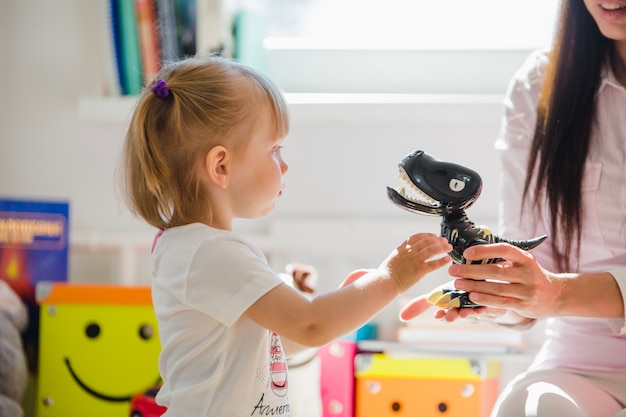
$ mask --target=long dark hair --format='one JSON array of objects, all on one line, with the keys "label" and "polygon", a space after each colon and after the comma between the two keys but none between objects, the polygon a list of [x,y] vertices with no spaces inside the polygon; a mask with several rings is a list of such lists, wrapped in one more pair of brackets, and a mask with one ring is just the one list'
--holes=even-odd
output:
[{"label": "long dark hair", "polygon": [[574,248],[576,255],[580,253],[582,209],[581,188],[585,164],[590,142],[590,135],[595,117],[595,97],[601,82],[601,71],[608,58],[612,42],[603,36],[582,0],[562,0],[560,17],[539,102],[535,134],[530,154],[523,198],[529,198],[533,174],[536,171],[535,208],[540,209],[540,195],[545,192],[549,205],[553,255],[561,272],[571,267],[570,262]]}]

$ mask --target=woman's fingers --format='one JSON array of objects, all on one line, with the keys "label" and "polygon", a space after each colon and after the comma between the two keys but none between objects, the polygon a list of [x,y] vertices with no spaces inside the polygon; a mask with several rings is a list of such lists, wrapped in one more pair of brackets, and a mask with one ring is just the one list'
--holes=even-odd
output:
[{"label": "woman's fingers", "polygon": [[[491,280],[515,283],[523,282],[525,279],[520,273],[526,273],[538,268],[534,257],[529,253],[520,249],[507,244],[490,244],[488,245],[478,245],[467,249],[464,253],[464,255],[468,261],[478,261],[482,259],[501,259],[500,262],[488,264],[473,264],[469,263],[465,264],[455,264],[451,265],[448,271],[451,276],[468,279],[479,280]],[[511,273],[510,268],[518,268],[515,273]]]},{"label": "woman's fingers", "polygon": [[520,298],[529,296],[528,291],[528,286],[523,284],[503,281],[491,281],[467,279],[457,279],[454,283],[454,287],[459,290],[465,291],[470,293],[470,298],[473,301],[471,293],[480,293],[491,294],[503,297],[507,297]]},{"label": "woman's fingers", "polygon": [[530,255],[530,253],[506,243],[495,243],[497,244],[475,245],[466,249],[463,254],[468,261],[479,261],[486,259],[501,258],[514,263],[522,263],[527,262]]},{"label": "woman's fingers", "polygon": [[456,289],[468,292],[470,300],[480,305],[492,308],[513,310],[525,317],[539,317],[544,316],[555,309],[554,305],[561,290],[563,280],[557,279],[538,264],[534,256],[528,252],[507,244],[494,244],[490,245],[478,245],[466,250],[467,260],[474,261],[484,257],[493,257],[503,259],[503,261],[495,264],[472,264],[452,265],[449,269],[450,276],[459,278],[453,283]]},{"label": "woman's fingers", "polygon": [[432,306],[427,300],[428,295],[422,295],[415,298],[405,305],[400,312],[400,319],[404,321],[408,321],[418,316],[428,310]]}]

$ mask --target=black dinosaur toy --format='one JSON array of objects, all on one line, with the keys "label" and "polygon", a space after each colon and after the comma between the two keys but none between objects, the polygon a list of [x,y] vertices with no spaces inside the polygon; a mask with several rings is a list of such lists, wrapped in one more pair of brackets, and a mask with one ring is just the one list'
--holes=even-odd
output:
[{"label": "black dinosaur toy", "polygon": [[[527,240],[509,240],[495,235],[486,226],[477,226],[467,217],[465,210],[476,201],[482,191],[482,179],[476,172],[461,165],[442,161],[421,150],[416,150],[403,158],[399,165],[399,175],[404,187],[391,188],[387,187],[388,196],[391,201],[402,208],[415,213],[442,217],[441,228],[441,235],[449,241],[453,248],[450,255],[455,263],[463,264],[467,262],[463,255],[465,249],[473,245],[504,242],[525,250],[532,250],[546,239],[546,235]],[[454,289],[444,289],[433,292],[428,301],[441,308],[478,307],[478,305],[469,300],[468,293]],[[498,257],[472,263],[493,263],[501,261]]]}]

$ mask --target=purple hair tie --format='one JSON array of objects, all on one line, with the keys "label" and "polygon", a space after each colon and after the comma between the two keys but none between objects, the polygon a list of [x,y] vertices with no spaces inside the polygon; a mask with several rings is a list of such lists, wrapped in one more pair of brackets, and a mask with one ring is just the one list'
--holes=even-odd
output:
[{"label": "purple hair tie", "polygon": [[164,100],[169,96],[169,89],[165,81],[161,79],[158,79],[156,83],[156,84],[151,87],[151,91],[155,93],[155,94],[159,99]]}]

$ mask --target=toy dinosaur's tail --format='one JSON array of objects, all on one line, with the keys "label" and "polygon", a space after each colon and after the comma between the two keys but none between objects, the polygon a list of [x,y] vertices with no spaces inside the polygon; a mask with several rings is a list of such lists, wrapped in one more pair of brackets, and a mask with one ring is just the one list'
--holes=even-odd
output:
[{"label": "toy dinosaur's tail", "polygon": [[542,236],[527,240],[510,240],[505,238],[497,237],[497,241],[500,242],[507,243],[511,245],[519,248],[523,250],[531,250],[536,247],[548,238],[547,234]]}]

